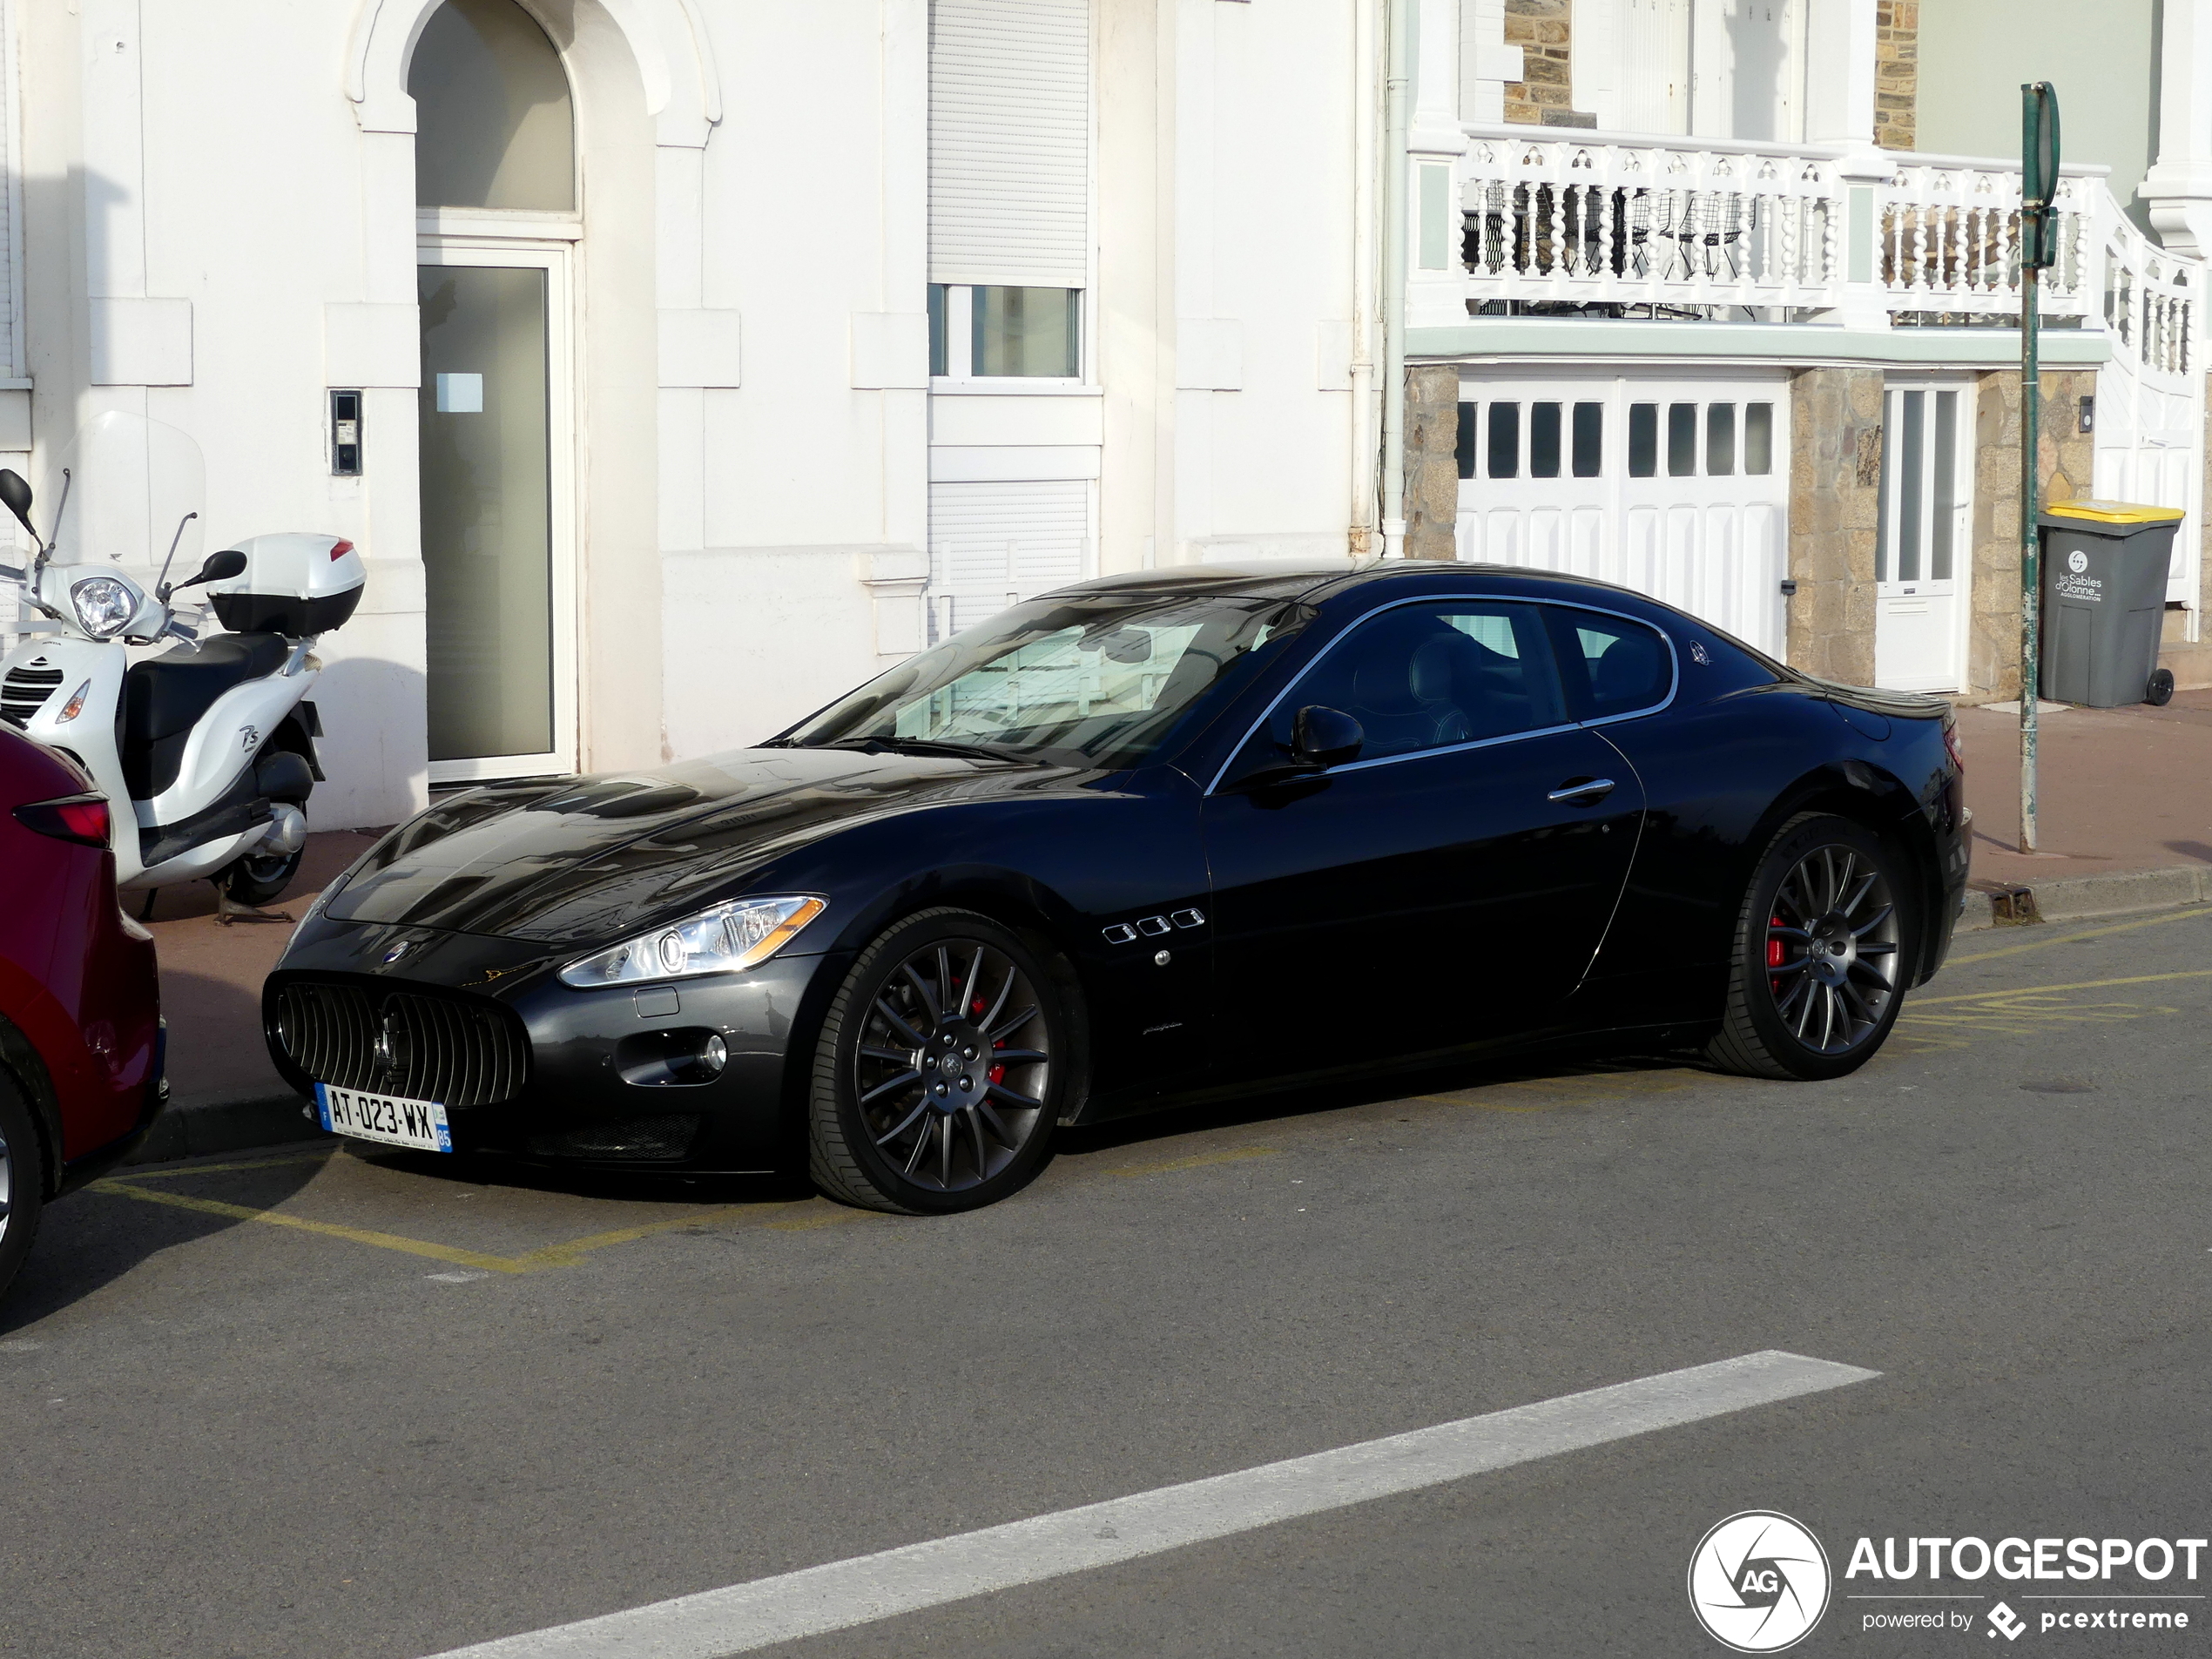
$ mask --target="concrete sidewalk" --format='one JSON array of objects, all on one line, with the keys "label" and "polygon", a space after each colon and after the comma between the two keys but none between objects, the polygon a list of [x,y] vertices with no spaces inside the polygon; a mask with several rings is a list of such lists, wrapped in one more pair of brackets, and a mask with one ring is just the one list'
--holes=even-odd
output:
[{"label": "concrete sidewalk", "polygon": [[[2027,886],[2045,919],[2080,918],[2212,900],[2212,691],[2182,692],[2168,708],[2068,709],[2041,717],[2040,853],[2017,853],[2017,713],[1988,708],[1962,708],[1958,717],[1974,826],[1973,866],[1979,890],[1971,895],[1962,927],[1989,927],[1996,918],[1989,888]],[[292,933],[289,924],[217,924],[212,887],[203,883],[161,892],[149,927],[158,939],[173,1105],[138,1156],[145,1162],[199,1155],[316,1134],[268,1060],[260,1026],[260,987]],[[374,839],[369,833],[339,832],[313,835],[299,880],[273,907],[298,917],[321,887]]]}]

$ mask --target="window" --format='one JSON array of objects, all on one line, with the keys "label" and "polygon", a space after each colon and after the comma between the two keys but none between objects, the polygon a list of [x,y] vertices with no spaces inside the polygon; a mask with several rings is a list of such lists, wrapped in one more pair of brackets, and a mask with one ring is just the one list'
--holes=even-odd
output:
[{"label": "window", "polygon": [[1545,607],[1570,707],[1578,719],[1598,719],[1644,711],[1664,702],[1673,688],[1674,666],[1671,651],[1656,630],[1622,618],[1562,607]]},{"label": "window", "polygon": [[1876,548],[1877,582],[1950,581],[1953,577],[1961,496],[1958,467],[1959,393],[1953,388],[1890,390],[1882,432],[1880,502]]},{"label": "window", "polygon": [[1537,402],[1531,405],[1530,476],[1541,478],[1555,478],[1561,475],[1562,406],[1557,402]]},{"label": "window", "polygon": [[1365,734],[1360,759],[1385,758],[1560,725],[1564,708],[1544,632],[1533,606],[1487,602],[1440,602],[1397,607],[1362,621],[1324,654],[1271,713],[1265,735],[1277,745],[1287,745],[1297,711],[1314,704],[1339,709],[1359,721]]},{"label": "window", "polygon": [[930,368],[933,377],[958,379],[1008,378],[1080,379],[1082,290],[1052,287],[932,284],[929,292]]},{"label": "window", "polygon": [[1573,474],[1579,478],[1600,476],[1602,467],[1604,405],[1595,401],[1581,401],[1575,404],[1573,420]]},{"label": "window", "polygon": [[1765,475],[1770,473],[1772,465],[1773,406],[1766,401],[1745,405],[1743,440],[1744,456],[1743,469],[1747,475]]},{"label": "window", "polygon": [[1736,406],[1730,403],[1713,403],[1707,407],[1706,471],[1709,475],[1730,475],[1736,471]]},{"label": "window", "polygon": [[1657,406],[1653,403],[1635,403],[1630,407],[1629,435],[1629,475],[1634,477],[1651,477],[1656,475],[1657,447]]},{"label": "window", "polygon": [[1694,476],[1696,472],[1697,405],[1692,403],[1675,403],[1669,407],[1668,434],[1668,472],[1670,476]]},{"label": "window", "polygon": [[1465,480],[1476,476],[1476,422],[1479,404],[1470,401],[1461,401],[1457,404],[1458,421],[1455,441],[1455,456],[1459,478]]},{"label": "window", "polygon": [[1516,402],[1494,402],[1488,406],[1487,475],[1493,478],[1511,478],[1518,475],[1520,417],[1521,406]]},{"label": "window", "polygon": [[1246,681],[1278,653],[1309,613],[1281,600],[1238,597],[1167,599],[1141,595],[1083,595],[1025,602],[967,633],[930,649],[846,697],[782,740],[798,746],[952,744],[1017,757],[1109,766],[1139,764],[1199,698],[1228,681]]},{"label": "window", "polygon": [[570,212],[576,207],[573,117],[569,82],[558,56],[542,28],[511,0],[448,0],[426,24],[409,64],[408,91],[417,103],[416,197],[422,206]]}]

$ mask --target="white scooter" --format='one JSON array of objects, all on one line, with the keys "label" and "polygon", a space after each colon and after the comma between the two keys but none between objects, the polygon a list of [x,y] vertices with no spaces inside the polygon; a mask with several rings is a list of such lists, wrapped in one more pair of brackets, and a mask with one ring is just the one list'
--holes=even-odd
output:
[{"label": "white scooter", "polygon": [[[306,844],[307,797],[323,775],[314,745],[321,724],[309,696],[321,665],[310,651],[319,635],[346,622],[357,604],[366,574],[352,543],[333,536],[289,533],[257,536],[210,556],[193,576],[172,584],[168,574],[179,556],[197,560],[203,471],[197,446],[182,432],[136,415],[110,412],[86,426],[61,461],[52,538],[42,541],[31,520],[32,491],[17,474],[0,469],[0,501],[30,532],[36,553],[29,568],[0,567],[23,590],[24,609],[60,626],[30,634],[0,662],[0,717],[37,740],[70,753],[112,802],[130,802],[131,814],[117,816],[112,844],[119,888],[145,891],[200,878],[217,882],[224,919],[273,900],[295,875]],[[172,596],[199,585],[228,631],[199,638],[198,610],[181,621]],[[126,651],[172,639],[182,643],[156,657]],[[130,566],[160,564],[151,582]],[[27,613],[18,627],[43,627]]]}]

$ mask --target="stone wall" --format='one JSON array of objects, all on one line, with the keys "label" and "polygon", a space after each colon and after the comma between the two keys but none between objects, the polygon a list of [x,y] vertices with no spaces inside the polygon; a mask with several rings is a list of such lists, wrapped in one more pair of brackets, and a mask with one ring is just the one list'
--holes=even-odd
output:
[{"label": "stone wall", "polygon": [[[1976,391],[1970,628],[1964,697],[1969,700],[2019,696],[2020,550],[2020,385],[2018,370],[2001,370],[1979,375]],[[2095,394],[2094,370],[2046,372],[2040,377],[2038,473],[2042,481],[2040,506],[2089,493],[2094,469],[2093,438],[2078,431],[2078,399]]]},{"label": "stone wall", "polygon": [[1799,371],[1791,380],[1790,574],[1798,586],[1788,606],[1787,656],[1791,665],[1816,676],[1856,685],[1872,685],[1874,677],[1874,572],[1880,476],[1884,375],[1878,369],[1824,368]]},{"label": "stone wall", "polygon": [[1523,79],[1504,84],[1504,118],[1507,122],[1569,127],[1595,128],[1595,116],[1574,111],[1571,87],[1571,0],[1504,0],[1504,44],[1522,48]]},{"label": "stone wall", "polygon": [[1455,528],[1460,484],[1456,458],[1460,370],[1454,365],[1417,365],[1407,368],[1406,425],[1406,533],[1405,550],[1406,556],[1448,560],[1456,557]]},{"label": "stone wall", "polygon": [[1909,152],[1916,148],[1918,79],[1918,17],[1919,0],[1876,0],[1876,80],[1875,140],[1881,147]]}]

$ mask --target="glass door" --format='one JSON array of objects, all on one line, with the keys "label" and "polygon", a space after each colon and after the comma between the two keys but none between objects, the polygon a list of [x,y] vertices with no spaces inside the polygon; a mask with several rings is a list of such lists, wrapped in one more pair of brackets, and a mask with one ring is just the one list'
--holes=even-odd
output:
[{"label": "glass door", "polygon": [[428,750],[433,783],[567,772],[576,765],[564,249],[480,249],[438,245],[421,251],[417,273],[423,361],[418,405],[422,551],[426,574]]},{"label": "glass door", "polygon": [[1966,575],[1970,566],[1968,466],[1965,458],[1965,391],[1959,385],[1892,385],[1886,393],[1876,558],[1876,683],[1895,690],[1948,692],[1961,689],[1968,618]]}]

